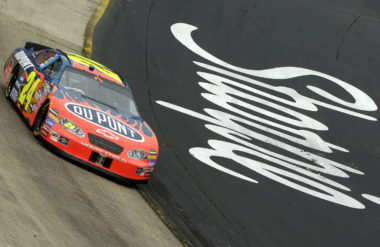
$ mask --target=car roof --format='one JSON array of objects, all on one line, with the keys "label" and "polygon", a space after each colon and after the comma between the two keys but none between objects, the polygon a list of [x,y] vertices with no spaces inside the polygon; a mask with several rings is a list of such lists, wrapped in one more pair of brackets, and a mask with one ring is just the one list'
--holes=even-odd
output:
[{"label": "car roof", "polygon": [[107,67],[95,61],[77,54],[65,51],[66,52],[64,52],[71,63],[71,66],[78,69],[83,70],[89,73],[103,77],[103,78],[116,83],[123,86],[126,86],[126,84],[123,80],[119,74],[113,71]]}]

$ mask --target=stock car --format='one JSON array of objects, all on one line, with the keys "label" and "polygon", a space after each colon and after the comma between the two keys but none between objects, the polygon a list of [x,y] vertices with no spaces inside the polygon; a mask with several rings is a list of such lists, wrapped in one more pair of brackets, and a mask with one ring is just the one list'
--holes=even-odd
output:
[{"label": "stock car", "polygon": [[130,88],[118,73],[97,62],[76,54],[46,47],[41,45],[27,42],[24,48],[17,48],[7,60],[4,67],[5,91],[6,98],[12,102],[25,120],[28,126],[32,129],[35,136],[51,146],[54,150],[67,157],[82,164],[90,166],[123,180],[145,183],[149,180],[157,161],[158,153],[158,142],[154,133],[147,123],[141,118]]}]

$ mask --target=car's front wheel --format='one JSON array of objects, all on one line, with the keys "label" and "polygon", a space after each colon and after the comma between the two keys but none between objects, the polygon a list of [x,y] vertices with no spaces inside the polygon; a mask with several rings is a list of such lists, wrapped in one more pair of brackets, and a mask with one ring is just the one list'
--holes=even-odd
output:
[{"label": "car's front wheel", "polygon": [[35,120],[33,124],[33,132],[34,136],[40,136],[42,126],[44,122],[48,113],[49,106],[49,102],[48,102],[44,104],[43,104],[39,111]]}]

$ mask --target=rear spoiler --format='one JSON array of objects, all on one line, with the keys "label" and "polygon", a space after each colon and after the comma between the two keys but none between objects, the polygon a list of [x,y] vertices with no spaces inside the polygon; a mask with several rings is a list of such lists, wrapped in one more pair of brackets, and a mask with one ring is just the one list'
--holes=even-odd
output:
[{"label": "rear spoiler", "polygon": [[39,44],[31,42],[26,42],[24,48],[30,50],[36,51],[48,49],[52,49],[52,48]]}]

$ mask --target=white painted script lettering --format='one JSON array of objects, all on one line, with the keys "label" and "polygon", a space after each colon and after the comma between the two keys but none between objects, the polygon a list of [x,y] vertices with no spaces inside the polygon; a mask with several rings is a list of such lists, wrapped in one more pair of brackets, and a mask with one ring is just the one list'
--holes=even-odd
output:
[{"label": "white painted script lettering", "polygon": [[[203,70],[197,72],[201,79],[198,85],[206,91],[201,96],[222,110],[207,108],[201,113],[161,100],[155,101],[160,105],[206,122],[205,127],[212,132],[217,134],[225,140],[208,140],[209,148],[195,147],[189,150],[190,154],[205,164],[218,170],[249,182],[258,183],[257,180],[226,167],[214,161],[211,157],[220,157],[234,162],[268,178],[294,189],[318,198],[352,208],[361,209],[366,208],[363,204],[348,194],[351,189],[333,180],[333,177],[349,178],[349,173],[364,175],[359,170],[314,153],[316,150],[320,153],[350,152],[345,148],[324,140],[318,132],[329,130],[327,125],[299,111],[317,112],[320,106],[344,114],[372,121],[378,121],[373,117],[360,111],[368,112],[377,110],[376,104],[367,94],[350,84],[332,76],[317,71],[295,67],[284,67],[262,70],[253,70],[241,68],[227,63],[215,57],[196,44],[191,35],[196,27],[182,23],[172,25],[171,30],[175,38],[192,52],[220,67],[195,61],[193,62]],[[283,86],[275,86],[249,77],[277,80],[291,79],[303,76],[317,76],[337,85],[347,92],[353,100],[352,102],[344,100],[318,87],[306,85],[306,88],[326,100],[326,102],[302,95],[292,88]]]}]

